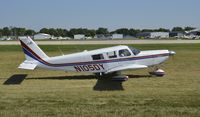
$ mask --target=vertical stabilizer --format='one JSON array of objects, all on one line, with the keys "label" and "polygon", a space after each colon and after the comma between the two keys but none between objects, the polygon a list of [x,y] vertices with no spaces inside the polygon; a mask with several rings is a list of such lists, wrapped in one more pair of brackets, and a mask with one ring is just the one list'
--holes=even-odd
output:
[{"label": "vertical stabilizer", "polygon": [[25,54],[26,60],[30,61],[35,60],[39,60],[43,58],[48,58],[48,57],[38,46],[30,37],[20,37],[19,39],[23,50]]}]

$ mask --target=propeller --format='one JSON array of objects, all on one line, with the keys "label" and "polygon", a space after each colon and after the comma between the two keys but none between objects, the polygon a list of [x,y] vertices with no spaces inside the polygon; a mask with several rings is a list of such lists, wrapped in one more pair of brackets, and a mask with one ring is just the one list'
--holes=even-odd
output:
[{"label": "propeller", "polygon": [[177,53],[174,51],[169,51],[169,53],[170,59],[169,57],[170,61],[174,62],[174,55]]},{"label": "propeller", "polygon": [[169,51],[169,55],[172,56],[176,54],[176,52],[174,51]]},{"label": "propeller", "polygon": [[174,55],[177,53],[174,51],[169,51],[169,55],[172,57],[169,57],[173,59],[171,60],[174,60]]}]

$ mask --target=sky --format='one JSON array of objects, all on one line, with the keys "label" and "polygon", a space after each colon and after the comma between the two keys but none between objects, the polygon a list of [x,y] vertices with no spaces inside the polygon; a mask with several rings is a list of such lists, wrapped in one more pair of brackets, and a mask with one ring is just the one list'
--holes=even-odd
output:
[{"label": "sky", "polygon": [[99,27],[104,27],[110,30],[114,30],[118,28],[153,29],[162,27],[170,29],[176,26],[186,27],[184,26],[200,27],[200,17],[199,13],[200,9],[200,0],[0,0],[0,28],[7,26],[20,27],[31,28],[29,29],[39,30],[44,27],[49,28],[63,28],[67,29],[74,28],[83,28],[96,29]]}]

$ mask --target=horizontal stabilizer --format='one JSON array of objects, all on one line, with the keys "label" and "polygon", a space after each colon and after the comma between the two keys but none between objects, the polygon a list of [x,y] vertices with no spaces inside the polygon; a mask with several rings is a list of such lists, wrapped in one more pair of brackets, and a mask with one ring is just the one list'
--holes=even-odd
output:
[{"label": "horizontal stabilizer", "polygon": [[33,70],[36,68],[37,64],[31,62],[25,61],[24,62],[20,64],[18,68],[22,69]]},{"label": "horizontal stabilizer", "polygon": [[107,71],[106,73],[109,73],[119,71],[133,69],[138,69],[147,68],[147,66],[143,65],[131,64],[133,65],[128,65],[120,66],[113,68]]}]

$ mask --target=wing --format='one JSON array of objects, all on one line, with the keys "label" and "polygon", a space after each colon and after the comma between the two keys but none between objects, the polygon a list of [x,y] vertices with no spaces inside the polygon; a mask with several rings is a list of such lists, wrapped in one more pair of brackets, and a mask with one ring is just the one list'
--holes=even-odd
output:
[{"label": "wing", "polygon": [[106,74],[109,73],[117,71],[127,70],[132,69],[139,69],[146,68],[148,67],[144,65],[132,64],[133,65],[128,65],[120,66],[113,68],[107,71]]},{"label": "wing", "polygon": [[33,62],[29,61],[24,61],[24,62],[20,64],[18,68],[22,69],[33,70],[36,68],[37,64]]}]

